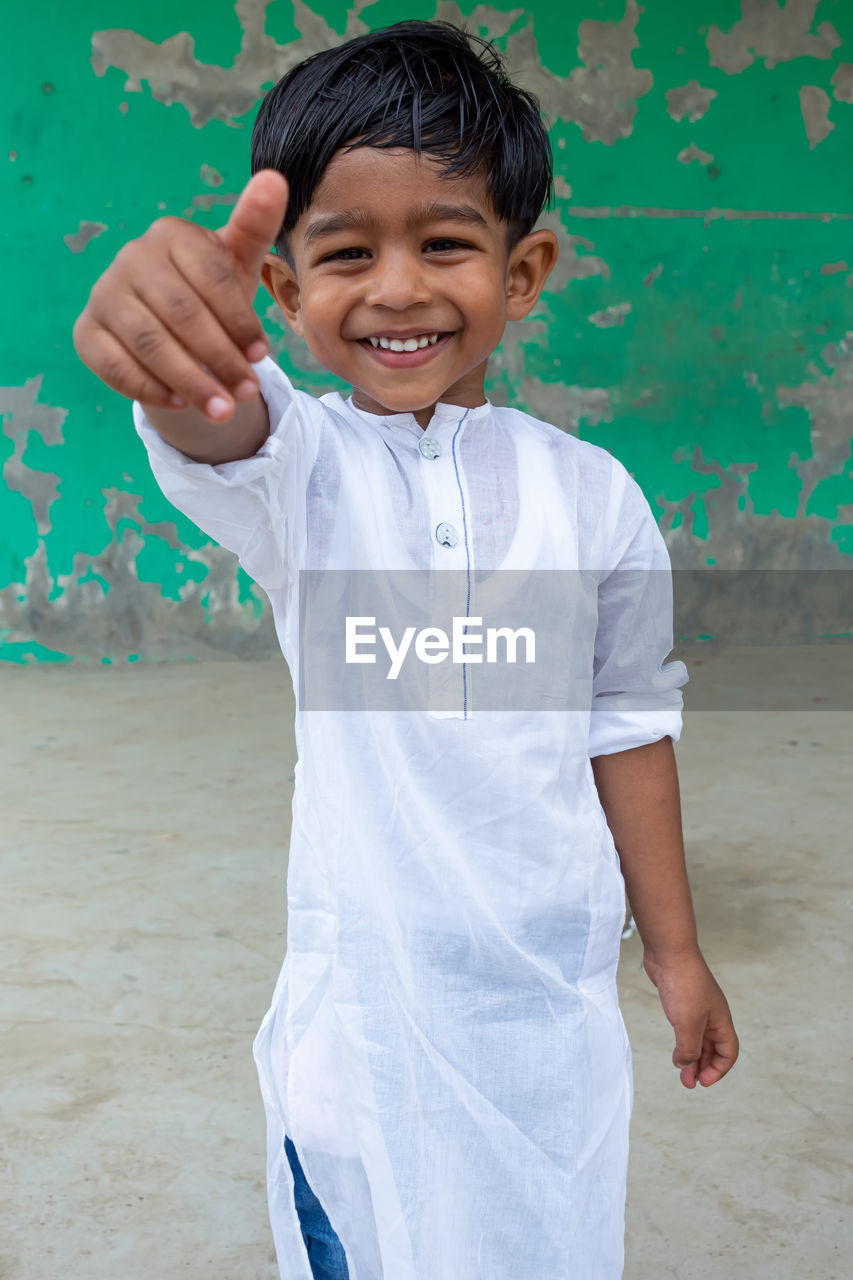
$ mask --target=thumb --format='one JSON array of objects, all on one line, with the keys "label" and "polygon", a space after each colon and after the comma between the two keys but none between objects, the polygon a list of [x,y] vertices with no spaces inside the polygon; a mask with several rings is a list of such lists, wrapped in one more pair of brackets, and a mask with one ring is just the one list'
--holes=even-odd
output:
[{"label": "thumb", "polygon": [[216,234],[233,256],[236,268],[244,278],[244,283],[257,284],[265,257],[275,243],[285,217],[289,192],[289,185],[283,175],[276,170],[264,169],[255,174],[245,186],[225,226],[217,230]]}]

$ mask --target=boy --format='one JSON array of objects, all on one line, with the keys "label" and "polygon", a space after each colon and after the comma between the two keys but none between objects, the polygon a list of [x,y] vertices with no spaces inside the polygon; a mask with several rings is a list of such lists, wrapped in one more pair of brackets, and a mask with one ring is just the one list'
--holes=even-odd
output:
[{"label": "boy", "polygon": [[[510,84],[490,44],[442,22],[405,21],[318,54],[291,70],[264,99],[252,134],[252,179],[220,233],[167,217],[122,251],[95,287],[73,335],[80,357],[110,386],[134,400],[134,421],[164,494],[229,550],[269,595],[281,648],[293,675],[324,637],[301,647],[300,592],[308,574],[417,572],[466,584],[465,617],[473,619],[469,590],[509,570],[594,574],[592,614],[578,604],[564,656],[589,696],[547,716],[522,708],[494,710],[462,665],[443,682],[432,650],[427,702],[412,709],[306,708],[304,681],[296,705],[297,764],[288,877],[288,946],[283,969],[254,1046],[267,1117],[270,1214],[281,1274],[289,1280],[616,1280],[622,1273],[631,1064],[615,983],[627,888],[649,973],[675,1031],[674,1063],[686,1088],[715,1083],[732,1067],[739,1050],[727,1003],[700,953],[685,870],[673,743],[680,735],[684,664],[663,662],[672,647],[670,560],[642,491],[612,455],[522,412],[493,406],[483,393],[487,363],[506,327],[530,313],[558,256],[556,236],[533,225],[551,193],[551,152],[536,100]],[[354,389],[310,397],[256,348],[263,332],[251,309],[259,278],[316,359]],[[361,688],[362,666],[348,668],[343,688]],[[665,606],[647,586],[665,580]]]}]

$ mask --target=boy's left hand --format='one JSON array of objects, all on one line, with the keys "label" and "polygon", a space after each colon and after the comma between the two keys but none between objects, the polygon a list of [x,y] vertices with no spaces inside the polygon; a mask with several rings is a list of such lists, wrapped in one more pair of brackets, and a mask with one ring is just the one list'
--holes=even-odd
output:
[{"label": "boy's left hand", "polygon": [[666,1017],[675,1030],[676,1046],[672,1059],[674,1065],[680,1069],[681,1082],[686,1088],[693,1089],[697,1082],[706,1087],[718,1081],[731,1069],[738,1057],[739,1043],[726,998],[699,951],[662,958],[647,950],[644,954],[644,970],[657,988]]}]

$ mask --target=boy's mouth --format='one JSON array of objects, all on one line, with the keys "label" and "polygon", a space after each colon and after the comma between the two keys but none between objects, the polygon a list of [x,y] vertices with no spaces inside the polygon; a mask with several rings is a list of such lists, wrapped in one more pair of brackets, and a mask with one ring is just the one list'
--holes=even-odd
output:
[{"label": "boy's mouth", "polygon": [[[359,344],[380,363],[388,367],[399,368],[410,368],[419,366],[429,361],[435,353],[445,347],[454,334],[451,332],[439,333],[436,342],[427,341],[426,345],[407,351],[392,350],[390,347],[374,346],[369,338],[359,339]],[[424,334],[418,341],[435,336]]]}]

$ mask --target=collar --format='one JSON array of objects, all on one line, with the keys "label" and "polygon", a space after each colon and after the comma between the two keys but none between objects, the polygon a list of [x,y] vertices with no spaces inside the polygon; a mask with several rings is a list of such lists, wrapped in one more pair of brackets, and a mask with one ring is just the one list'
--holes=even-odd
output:
[{"label": "collar", "polygon": [[494,408],[488,397],[483,404],[473,407],[468,407],[440,401],[436,403],[430,423],[426,430],[421,428],[412,412],[381,415],[363,410],[354,405],[352,394],[345,399],[338,392],[334,392],[342,406],[383,430],[398,434],[402,430],[412,435],[419,440],[425,436],[442,436],[464,422],[465,426],[485,418]]}]

